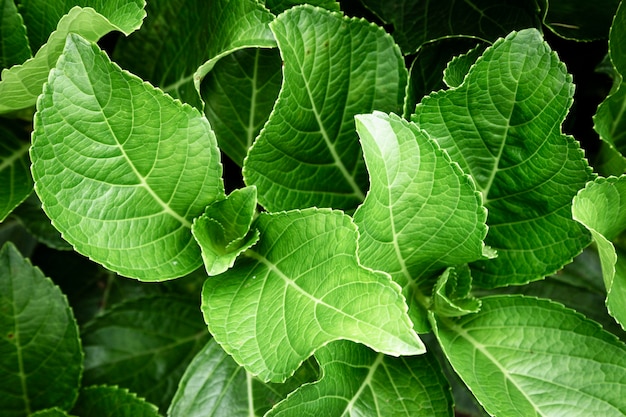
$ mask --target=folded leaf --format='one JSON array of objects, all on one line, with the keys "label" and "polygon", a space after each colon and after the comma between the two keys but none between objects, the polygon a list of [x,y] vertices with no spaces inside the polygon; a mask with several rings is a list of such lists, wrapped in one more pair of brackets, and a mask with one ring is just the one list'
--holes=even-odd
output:
[{"label": "folded leaf", "polygon": [[323,209],[306,210],[268,214],[262,213],[253,226],[260,231],[261,238],[255,247],[245,252],[247,257],[238,261],[233,268],[218,277],[206,279],[202,295],[202,310],[209,329],[218,343],[251,373],[266,381],[281,382],[293,373],[303,361],[317,349],[333,340],[345,339],[363,343],[378,351],[393,355],[411,355],[423,353],[425,348],[415,332],[407,315],[407,306],[398,286],[386,274],[363,268],[357,262],[356,253],[357,231],[350,217],[340,212]]},{"label": "folded leaf", "polygon": [[76,407],[71,411],[82,417],[159,417],[158,408],[154,405],[149,403],[130,392],[127,389],[114,386],[91,386],[82,389]]},{"label": "folded leaf", "polygon": [[470,294],[471,286],[471,271],[467,265],[447,268],[438,280],[433,293],[433,310],[437,315],[445,317],[457,317],[468,314],[478,312],[480,309],[481,302]]},{"label": "folded leaf", "polygon": [[[103,52],[76,35],[70,35],[64,52],[50,78],[38,103],[31,155],[36,191],[54,225],[78,251],[122,275],[153,281],[183,276],[201,266],[200,250],[190,231],[193,219],[201,214],[207,205],[223,197],[222,168],[215,138],[207,121],[197,110],[177,101],[113,64]],[[104,78],[93,74],[107,74]]]},{"label": "folded leaf", "polygon": [[366,416],[370,415],[383,416],[452,416],[452,400],[448,384],[436,359],[429,354],[412,357],[393,358],[373,351],[364,346],[344,341],[337,341],[318,350],[315,355],[322,369],[322,377],[319,382],[302,386],[267,414],[267,417],[306,416]]},{"label": "folded leaf", "polygon": [[21,256],[13,244],[7,243],[0,250],[0,367],[2,374],[0,381],[0,407],[3,416],[10,417],[26,416],[38,410],[55,407],[68,411],[73,405],[77,397],[82,372],[83,355],[78,334],[78,327],[66,298],[53,283]]},{"label": "folded leaf", "polygon": [[13,65],[20,64],[32,56],[25,27],[21,16],[16,7],[14,0],[2,0],[0,7],[0,69],[7,68]]},{"label": "folded leaf", "polygon": [[529,29],[513,33],[489,47],[473,66],[459,87],[431,94],[418,105],[413,120],[434,139],[474,179],[489,213],[487,223],[490,229],[485,242],[499,252],[497,258],[474,263],[472,275],[476,284],[485,288],[525,283],[555,272],[579,253],[591,241],[588,232],[571,218],[571,200],[576,193],[593,176],[578,143],[573,138],[562,134],[561,124],[572,102],[573,87],[570,75],[536,30]]},{"label": "folded leaf", "polygon": [[457,319],[444,318],[433,316],[433,328],[447,358],[487,412],[495,416],[550,416],[561,415],[585,417],[590,416],[623,416],[626,411],[626,346],[595,323],[577,313],[551,301],[521,296],[497,296],[483,298],[480,312]]},{"label": "folded leaf", "polygon": [[30,172],[30,160],[28,156],[30,145],[30,141],[22,141],[11,131],[0,124],[0,222],[4,221],[9,214],[23,201],[31,194],[32,190],[33,184]]},{"label": "folded leaf", "polygon": [[313,206],[352,209],[362,201],[367,183],[367,177],[357,136],[354,131],[354,115],[378,110],[400,112],[402,107],[407,74],[400,52],[390,36],[380,28],[360,19],[349,19],[339,14],[308,6],[297,6],[283,13],[271,25],[284,61],[284,82],[272,114],[244,162],[244,178],[247,185],[257,185],[260,204],[270,211],[276,211]]}]

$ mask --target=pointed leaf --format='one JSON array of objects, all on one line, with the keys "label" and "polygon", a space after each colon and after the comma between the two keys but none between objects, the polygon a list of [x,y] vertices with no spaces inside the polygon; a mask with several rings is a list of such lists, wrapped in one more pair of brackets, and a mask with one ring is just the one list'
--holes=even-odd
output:
[{"label": "pointed leaf", "polygon": [[308,6],[297,6],[283,13],[270,25],[276,37],[284,62],[284,82],[272,114],[244,163],[244,177],[247,184],[258,186],[259,201],[267,210],[276,211],[314,206],[351,209],[361,202],[367,182],[367,177],[354,127],[354,114],[370,113],[374,109],[399,112],[402,107],[407,74],[400,52],[390,36],[381,29],[363,20],[346,18],[339,14]]},{"label": "pointed leaf", "polygon": [[479,313],[455,319],[437,317],[433,321],[433,328],[446,356],[454,368],[488,412],[495,416],[549,416],[562,415],[586,417],[592,415],[622,417],[626,411],[626,346],[595,323],[577,313],[551,301],[519,296],[497,296],[482,298],[482,307]]},{"label": "pointed leaf", "polygon": [[23,201],[25,200],[32,191],[33,184],[30,172],[30,160],[28,156],[28,152],[30,147],[30,142],[20,140],[13,132],[1,125],[0,126],[0,222],[4,221],[9,214]]},{"label": "pointed leaf", "polygon": [[589,184],[574,198],[572,210],[573,217],[587,227],[591,233],[596,244],[601,263],[603,276],[607,294],[607,305],[609,313],[626,329],[626,276],[616,266],[618,258],[615,248],[611,241],[626,230],[626,176],[619,177],[599,178]]},{"label": "pointed leaf", "polygon": [[[222,170],[215,138],[206,119],[194,109],[177,101],[113,64],[103,52],[76,35],[70,35],[63,56],[54,70],[38,103],[31,155],[37,193],[54,225],[77,250],[120,274],[145,280],[160,280],[184,275],[201,266],[200,251],[190,231],[192,219],[200,215],[208,204],[223,197]],[[103,78],[93,74],[109,74]]]},{"label": "pointed leaf", "polygon": [[0,367],[2,374],[0,381],[0,408],[4,417],[25,416],[37,410],[54,407],[58,407],[64,410],[71,409],[77,396],[82,372],[83,353],[78,335],[78,327],[66,298],[53,283],[21,256],[13,244],[7,243],[0,250]]},{"label": "pointed leaf", "polygon": [[161,295],[161,296],[139,298],[118,304],[93,320],[84,327],[81,335],[85,352],[85,362],[84,385],[99,384],[119,385],[129,389],[163,409],[168,406],[178,383],[186,367],[207,340],[209,336],[195,303],[178,297]]},{"label": "pointed leaf", "polygon": [[600,3],[595,3],[584,0],[547,0],[547,10],[543,19],[546,26],[556,33],[563,37],[580,41],[588,41],[606,38],[614,15],[617,8],[621,0],[605,0]]},{"label": "pointed leaf", "polygon": [[467,264],[460,267],[453,267],[447,268],[439,278],[435,287],[433,297],[434,311],[438,316],[447,317],[455,317],[478,312],[481,304],[480,300],[475,298],[470,294],[471,286],[471,272]]},{"label": "pointed leaf", "polygon": [[452,416],[452,400],[449,386],[436,359],[429,354],[412,357],[393,358],[373,351],[364,346],[345,341],[338,341],[330,344],[317,351],[315,355],[323,371],[323,376],[319,382],[303,386],[274,408],[266,417],[293,416],[400,416]]},{"label": "pointed leaf", "polygon": [[307,210],[268,214],[262,213],[253,226],[259,229],[261,237],[256,246],[246,252],[247,258],[243,258],[231,269],[218,277],[206,279],[202,296],[202,310],[210,331],[220,345],[250,372],[264,380],[283,381],[295,371],[303,360],[309,357],[316,349],[333,340],[346,339],[366,344],[376,350],[393,355],[407,355],[424,353],[424,346],[413,330],[406,312],[407,308],[399,287],[386,274],[365,269],[358,264],[356,257],[357,231],[349,216],[340,212],[322,209]]},{"label": "pointed leaf", "polygon": [[473,279],[478,286],[491,287],[525,283],[553,273],[567,263],[589,243],[590,236],[571,216],[571,200],[576,193],[591,177],[590,170],[577,141],[561,133],[561,124],[572,102],[573,87],[570,75],[536,30],[530,29],[513,33],[490,47],[476,63],[459,87],[432,94],[423,100],[412,119],[447,151],[453,161],[458,162],[463,170],[474,178],[488,211],[489,233],[485,242],[499,252],[497,258],[473,263]]},{"label": "pointed leaf", "polygon": [[0,96],[4,98],[0,104],[0,114],[12,112],[34,106],[50,71],[63,51],[66,38],[69,33],[78,33],[90,41],[96,41],[109,32],[116,30],[128,34],[139,28],[145,13],[142,7],[131,0],[119,0],[107,2],[113,9],[106,8],[112,13],[103,15],[90,8],[73,7],[58,23],[57,30],[51,34],[47,43],[38,50],[34,57],[21,64],[2,71],[2,81],[0,81]]},{"label": "pointed leaf", "polygon": [[[394,115],[390,116],[377,112],[370,115],[360,115],[356,117],[357,132],[360,136],[366,163],[371,176],[371,188],[363,204],[357,209],[354,218],[359,230],[358,256],[362,264],[373,269],[388,272],[397,283],[401,285],[411,308],[411,317],[418,331],[428,331],[427,316],[422,307],[427,307],[425,296],[429,295],[437,275],[448,266],[474,261],[483,257],[483,240],[487,232],[485,222],[487,215],[473,181],[460,170],[439,147],[435,142],[413,124]],[[425,305],[420,308],[418,301]]]},{"label": "pointed leaf", "polygon": [[124,388],[120,388],[115,386],[90,386],[82,389],[76,406],[72,411],[82,417],[160,417],[156,406],[147,402],[143,399],[138,397]]},{"label": "pointed leaf", "polygon": [[28,43],[28,39],[22,17],[19,13],[15,4],[14,0],[2,0],[2,4],[0,4],[0,69],[7,68],[17,64],[20,64],[32,56],[32,54]]}]

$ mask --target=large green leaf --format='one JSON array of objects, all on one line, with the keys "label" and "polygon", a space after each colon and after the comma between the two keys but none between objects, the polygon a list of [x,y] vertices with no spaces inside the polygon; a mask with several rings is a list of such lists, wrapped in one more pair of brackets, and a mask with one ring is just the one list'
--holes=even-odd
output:
[{"label": "large green leaf", "polygon": [[103,52],[76,35],[70,35],[65,50],[38,103],[31,154],[36,191],[54,225],[77,250],[120,274],[145,280],[160,280],[184,275],[201,266],[200,250],[190,231],[192,219],[200,215],[208,204],[223,197],[222,168],[215,138],[207,121],[196,109],[178,102],[112,63]]},{"label": "large green leaf", "polygon": [[401,285],[411,308],[411,317],[418,331],[428,331],[427,316],[424,309],[430,303],[426,300],[438,275],[445,267],[474,261],[483,257],[487,214],[472,180],[460,170],[428,135],[411,123],[396,116],[377,113],[357,116],[356,123],[371,181],[371,188],[363,204],[357,209],[354,218],[359,230],[358,256],[363,265],[378,270],[388,272],[397,283]]},{"label": "large green leaf", "polygon": [[193,300],[182,299],[177,296],[160,296],[139,298],[118,304],[86,325],[81,334],[85,352],[85,362],[84,383],[116,385],[127,388],[163,409],[167,408],[176,390],[177,385],[186,367],[207,340],[209,336],[198,309]]},{"label": "large green leaf", "polygon": [[340,5],[338,1],[334,0],[265,0],[264,2],[266,7],[271,10],[274,14],[278,14],[294,6],[302,4],[308,4],[324,8],[329,10],[336,11],[340,11]]},{"label": "large green leaf", "polygon": [[28,156],[28,152],[30,147],[30,142],[21,140],[10,130],[0,124],[0,223],[32,192],[33,185],[30,170],[30,161]]},{"label": "large green leaf", "polygon": [[113,386],[90,386],[82,389],[75,408],[71,411],[82,417],[159,417],[158,408],[125,389]]},{"label": "large green leaf", "polygon": [[2,4],[0,4],[0,69],[7,68],[13,65],[20,64],[32,56],[28,41],[26,34],[26,28],[23,23],[23,20],[17,9],[14,0],[2,0]]},{"label": "large green leaf", "polygon": [[573,217],[589,229],[595,241],[600,258],[605,286],[607,291],[607,305],[609,313],[626,329],[626,277],[623,270],[616,268],[618,258],[615,248],[611,242],[626,230],[626,176],[621,177],[599,178],[589,184],[574,198],[572,210]]},{"label": "large green leaf", "polygon": [[53,283],[21,256],[13,244],[7,243],[0,250],[0,367],[2,374],[0,381],[0,408],[4,417],[26,416],[37,410],[54,407],[69,410],[73,405],[77,397],[82,371],[83,354],[78,336],[78,327],[65,297]]},{"label": "large green leaf", "polygon": [[393,25],[393,35],[405,54],[415,53],[422,45],[431,41],[453,36],[466,36],[491,41],[500,36],[504,36],[513,30],[531,27],[540,27],[539,9],[535,1],[511,0],[495,2],[488,0],[463,1],[447,0],[435,2],[416,0],[360,0],[385,22]]},{"label": "large green leaf", "polygon": [[330,417],[353,416],[431,416],[435,417],[452,416],[452,400],[449,386],[436,359],[429,354],[412,357],[393,358],[373,351],[364,346],[345,341],[337,341],[318,350],[315,355],[322,369],[322,377],[319,382],[301,387],[267,414],[268,417],[303,416],[317,417],[322,415]]},{"label": "large green leaf", "polygon": [[203,289],[202,309],[210,331],[220,345],[250,372],[264,380],[283,381],[295,371],[303,360],[309,357],[316,349],[333,340],[346,339],[363,343],[378,351],[393,355],[408,355],[424,353],[425,348],[412,327],[407,314],[407,306],[398,286],[385,274],[360,267],[356,259],[357,231],[350,217],[341,212],[324,209],[309,209],[273,214],[262,213],[253,226],[259,230],[261,238],[255,247],[245,252],[246,258],[239,259],[234,267],[218,277],[207,279]]},{"label": "large green leaf", "polygon": [[115,61],[125,68],[158,86],[171,95],[199,108],[203,107],[198,94],[200,88],[200,82],[220,58],[238,49],[256,47],[272,48],[276,44],[267,24],[273,20],[273,15],[255,0],[223,0],[201,1],[175,0],[153,0],[148,3],[147,10],[148,16],[142,30],[119,42],[115,52]]},{"label": "large green leaf", "polygon": [[286,397],[288,393],[305,383],[309,382],[317,376],[317,371],[309,361],[299,368],[295,375],[282,384],[264,383],[244,370],[212,339],[207,344],[197,355],[187,368],[181,380],[176,394],[168,411],[168,417],[201,417],[209,415],[216,417],[239,417],[262,416],[275,404]]},{"label": "large green leaf", "polygon": [[479,286],[492,287],[523,283],[541,278],[558,270],[582,250],[590,241],[589,233],[571,217],[571,199],[592,175],[578,143],[572,137],[561,134],[561,124],[572,102],[573,87],[570,75],[536,30],[531,29],[513,33],[488,48],[471,69],[460,86],[432,94],[422,100],[412,118],[422,129],[429,133],[460,167],[473,177],[489,213],[487,223],[489,227],[486,243],[498,251],[497,258],[473,263],[473,278]]},{"label": "large green leaf", "polygon": [[549,416],[623,416],[626,412],[626,346],[595,323],[575,312],[548,300],[517,296],[496,296],[483,298],[480,312],[457,319],[437,317],[433,319],[433,328],[446,356],[454,368],[480,402],[491,415],[512,417]]},{"label": "large green leaf", "polygon": [[354,115],[378,110],[401,112],[407,75],[400,52],[390,36],[380,28],[360,19],[349,19],[339,14],[308,6],[298,6],[282,14],[270,25],[276,37],[284,62],[284,82],[272,114],[244,163],[244,177],[247,184],[258,186],[259,202],[267,209],[273,211],[314,206],[352,209],[362,201],[367,183],[367,176],[354,126]]},{"label": "large green leaf", "polygon": [[543,18],[544,24],[556,33],[563,37],[580,41],[587,41],[606,38],[614,15],[617,8],[621,0],[603,0],[599,2],[590,2],[586,0],[546,0],[547,6],[547,10]]},{"label": "large green leaf", "polygon": [[58,21],[57,29],[51,34],[46,44],[39,49],[33,58],[28,60],[21,65],[17,65],[2,71],[2,81],[0,81],[0,97],[4,97],[0,104],[0,114],[12,112],[34,106],[50,71],[55,65],[64,48],[66,38],[69,33],[77,33],[89,40],[94,42],[98,40],[104,35],[115,30],[128,34],[140,27],[145,14],[143,8],[144,0],[115,0],[106,2],[107,6],[102,14],[91,8],[74,7]]}]

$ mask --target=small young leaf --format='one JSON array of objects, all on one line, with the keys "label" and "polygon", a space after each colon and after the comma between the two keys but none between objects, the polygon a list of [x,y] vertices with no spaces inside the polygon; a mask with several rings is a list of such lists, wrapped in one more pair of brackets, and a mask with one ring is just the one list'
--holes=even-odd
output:
[{"label": "small young leaf", "polygon": [[497,258],[472,264],[474,281],[478,286],[491,287],[525,283],[555,272],[579,253],[591,241],[588,232],[571,218],[571,200],[576,193],[593,176],[577,141],[561,133],[561,124],[572,102],[573,87],[570,75],[536,30],[529,29],[513,33],[489,47],[473,66],[459,87],[431,94],[418,105],[413,120],[445,149],[467,174],[471,174],[483,196],[489,214],[487,222],[490,230],[485,242],[499,252]]},{"label": "small young leaf", "polygon": [[598,324],[563,306],[547,300],[517,296],[496,296],[483,298],[480,312],[457,319],[433,316],[433,328],[446,356],[454,368],[487,411],[493,416],[548,416],[561,415],[585,417],[590,416],[623,416],[626,412],[626,346],[614,336],[602,330]]},{"label": "small young leaf", "polygon": [[154,405],[147,402],[143,399],[138,397],[124,388],[120,388],[115,386],[91,386],[82,389],[75,407],[72,411],[81,417],[159,417],[158,408]]},{"label": "small young leaf", "polygon": [[424,416],[443,417],[452,416],[452,400],[449,386],[436,359],[430,353],[414,357],[393,358],[373,351],[364,346],[345,341],[336,341],[318,350],[315,355],[322,369],[323,376],[319,382],[301,387],[267,414],[268,417],[309,416],[370,416]]},{"label": "small young leaf", "polygon": [[65,297],[53,283],[21,256],[13,244],[7,243],[0,250],[0,367],[2,374],[0,381],[0,408],[4,417],[25,416],[38,410],[54,407],[69,410],[73,405],[77,397],[82,371],[83,354],[78,334],[78,327]]},{"label": "small young leaf", "polygon": [[252,187],[247,187],[232,192],[226,199],[210,204],[203,215],[195,219],[192,226],[192,233],[201,248],[205,267],[209,276],[220,274],[232,267],[237,257],[243,252],[255,244],[259,238],[258,230],[250,230],[251,224],[255,214],[256,206],[256,189]]},{"label": "small young leaf", "polygon": [[19,13],[15,4],[14,0],[2,0],[2,4],[0,4],[0,69],[7,68],[17,64],[20,64],[32,56],[22,17]]},{"label": "small young leaf", "polygon": [[443,81],[448,87],[453,88],[460,86],[471,67],[482,54],[486,48],[484,44],[480,44],[463,54],[456,56],[449,62],[444,71]]},{"label": "small young leaf", "polygon": [[50,78],[38,103],[31,153],[36,191],[54,225],[77,250],[110,269],[126,276],[153,281],[183,276],[201,266],[200,250],[190,232],[192,219],[200,215],[208,204],[223,197],[222,167],[216,141],[207,120],[195,109],[176,101],[112,63],[103,52],[77,35],[70,35],[64,52]]},{"label": "small young leaf", "polygon": [[247,257],[239,260],[234,267],[218,277],[206,279],[202,295],[202,310],[210,331],[220,345],[250,372],[264,380],[282,382],[296,370],[301,363],[320,347],[333,340],[345,339],[363,343],[378,351],[393,355],[411,355],[423,353],[425,348],[415,332],[407,315],[407,306],[398,286],[386,274],[365,269],[358,264],[356,256],[357,231],[350,217],[340,212],[323,209],[306,210],[268,214],[262,213],[253,226],[259,230],[261,237],[255,248],[246,251]]},{"label": "small young leaf", "polygon": [[30,147],[30,142],[19,140],[13,132],[1,125],[0,126],[0,222],[4,221],[6,218],[21,202],[25,200],[32,191],[33,184],[30,172],[30,161],[28,156],[28,152]]},{"label": "small young leaf", "polygon": [[478,312],[481,304],[479,300],[470,295],[471,283],[471,272],[467,264],[459,267],[453,267],[447,268],[438,280],[433,293],[434,312],[439,316],[446,317],[455,317]]},{"label": "small young leaf", "polygon": [[276,37],[284,62],[284,82],[272,114],[243,164],[246,184],[258,186],[259,202],[271,212],[313,206],[352,209],[362,201],[367,183],[367,177],[357,137],[354,131],[354,115],[378,110],[399,112],[402,107],[407,74],[400,52],[390,36],[381,29],[363,20],[347,18],[339,14],[308,6],[297,6],[280,15],[270,26]]}]

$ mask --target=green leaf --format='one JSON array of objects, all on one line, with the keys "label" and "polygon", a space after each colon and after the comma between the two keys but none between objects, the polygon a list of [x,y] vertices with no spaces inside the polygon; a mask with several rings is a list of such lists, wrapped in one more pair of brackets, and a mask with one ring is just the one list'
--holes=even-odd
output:
[{"label": "green leaf", "polygon": [[127,39],[123,39],[116,45],[115,60],[119,65],[158,86],[171,95],[200,109],[203,105],[199,97],[200,83],[205,76],[221,58],[239,49],[260,47],[271,48],[277,46],[268,25],[274,18],[272,14],[255,0],[220,0],[204,1],[166,0],[153,0],[148,3],[147,10],[148,16],[142,29]]},{"label": "green leaf", "polygon": [[559,304],[546,300],[517,296],[483,297],[480,312],[457,319],[434,317],[433,328],[446,356],[454,368],[488,412],[498,416],[553,416],[557,415],[578,416],[623,416],[626,411],[626,346],[593,322]]},{"label": "green leaf", "polygon": [[249,230],[256,211],[256,189],[252,187],[247,187],[232,192],[226,199],[210,204],[203,215],[195,219],[192,226],[192,233],[201,248],[205,267],[209,276],[220,274],[232,267],[237,257],[243,252],[254,245],[260,239],[258,230]]},{"label": "green leaf", "polygon": [[71,33],[78,33],[90,41],[96,41],[106,34],[115,30],[120,31],[127,35],[140,27],[145,13],[142,6],[131,0],[118,0],[108,2],[110,14],[103,15],[90,8],[73,7],[58,23],[56,31],[51,34],[47,43],[38,50],[34,57],[28,60],[21,65],[16,65],[3,71],[0,83],[0,96],[4,98],[0,104],[0,114],[9,113],[34,106],[50,71],[63,51],[67,35]]},{"label": "green leaf", "polygon": [[479,44],[465,53],[452,58],[446,67],[444,71],[443,81],[448,87],[452,88],[460,86],[463,82],[471,67],[483,53],[485,49],[485,44]]},{"label": "green leaf", "polygon": [[561,124],[572,102],[573,87],[570,75],[536,30],[531,29],[513,33],[498,41],[479,58],[459,87],[433,94],[423,99],[412,119],[424,130],[474,179],[489,213],[487,223],[490,229],[485,242],[499,252],[497,258],[472,264],[474,281],[478,286],[491,287],[525,283],[553,273],[577,255],[590,241],[589,233],[571,218],[571,200],[576,193],[593,176],[578,144],[572,137],[561,134]]},{"label": "green leaf", "polygon": [[594,117],[594,128],[603,140],[622,154],[626,154],[626,115],[624,111],[626,104],[626,84],[622,83],[623,78],[626,74],[626,6],[622,3],[617,11],[610,31],[609,40],[609,54],[611,62],[615,70],[615,77],[614,86],[612,92],[600,105]]},{"label": "green leaf", "polygon": [[249,149],[269,117],[279,92],[282,80],[282,62],[277,48],[269,49],[257,49],[238,50],[220,59],[204,79],[201,85],[201,96],[205,104],[205,113],[215,132],[220,148],[241,167]]},{"label": "green leaf", "polygon": [[78,400],[76,406],[72,411],[82,417],[158,417],[159,415],[157,407],[125,389],[114,386],[91,386],[82,389]]},{"label": "green leaf", "polygon": [[35,193],[31,193],[11,214],[17,218],[32,235],[40,242],[51,248],[59,250],[71,250],[72,246],[62,238],[58,230],[55,229],[50,222],[50,220],[43,211],[40,201]]},{"label": "green leaf", "polygon": [[396,116],[377,113],[356,116],[357,131],[360,136],[366,163],[371,179],[371,188],[363,204],[357,210],[353,218],[359,229],[358,256],[364,266],[389,273],[395,281],[403,287],[403,292],[409,303],[413,322],[419,332],[428,331],[427,316],[423,308],[430,304],[426,298],[435,282],[435,277],[446,267],[481,259],[484,251],[483,239],[487,233],[485,222],[487,215],[473,181],[459,169],[429,136],[411,123]]},{"label": "green leaf", "polygon": [[564,38],[573,39],[580,41],[588,41],[606,38],[613,18],[616,10],[621,0],[605,0],[598,3],[591,2],[584,0],[547,0],[547,10],[543,19],[545,25],[553,31]]},{"label": "green leaf", "polygon": [[452,400],[449,386],[436,359],[429,354],[412,357],[393,358],[373,351],[364,346],[344,341],[337,341],[318,350],[315,355],[322,369],[323,376],[319,382],[303,386],[274,408],[266,417],[293,416],[394,416],[452,416]]},{"label": "green leaf", "polygon": [[28,44],[28,39],[22,17],[19,13],[15,4],[14,0],[4,0],[0,6],[0,69],[7,68],[17,64],[21,64],[33,55]]},{"label": "green leaf", "polygon": [[612,242],[617,236],[626,230],[626,176],[621,177],[599,178],[589,184],[574,198],[572,209],[573,217],[589,229],[597,246],[602,268],[603,277],[607,292],[607,305],[609,313],[626,329],[626,275],[616,268],[618,257]]},{"label": "green leaf", "polygon": [[30,417],[69,417],[71,416],[64,411],[60,409],[55,407],[56,408],[51,408],[43,410],[38,411],[32,414],[30,414]]},{"label": "green leaf", "polygon": [[83,355],[78,334],[78,327],[65,297],[53,283],[21,256],[13,244],[7,243],[0,250],[0,367],[2,374],[0,381],[0,408],[6,417],[25,416],[37,410],[54,407],[67,410],[72,407],[77,396],[82,372]]},{"label": "green leaf", "polygon": [[282,384],[265,383],[249,374],[221,349],[213,338],[197,355],[187,368],[181,380],[176,394],[168,411],[168,416],[175,417],[203,417],[209,415],[216,417],[239,417],[262,416],[276,403],[285,398],[287,394],[303,384],[311,381],[317,372],[309,362],[300,367],[294,376]]},{"label": "green leaf", "polygon": [[271,25],[284,61],[284,82],[272,114],[243,164],[245,184],[258,186],[259,201],[267,210],[276,211],[314,206],[353,209],[362,201],[367,183],[367,175],[354,129],[354,115],[379,110],[401,112],[407,75],[400,52],[390,36],[380,28],[361,19],[349,19],[339,14],[308,6],[297,6],[283,13]]},{"label": "green leaf", "polygon": [[424,346],[413,330],[407,314],[407,306],[398,286],[385,274],[360,267],[356,257],[357,231],[350,217],[340,212],[323,209],[306,210],[269,214],[261,213],[253,226],[259,230],[261,237],[255,248],[244,252],[248,256],[238,261],[233,268],[218,277],[206,279],[202,296],[202,310],[210,331],[219,344],[251,373],[266,381],[281,382],[293,373],[303,361],[317,349],[333,340],[345,339],[363,343],[378,351],[393,355],[412,355],[424,353]]},{"label": "green leaf", "polygon": [[434,312],[439,316],[446,317],[455,317],[478,312],[481,304],[480,300],[475,298],[470,294],[471,286],[471,272],[467,264],[459,267],[453,267],[447,268],[439,278],[435,287],[433,297]]},{"label": "green leaf", "polygon": [[423,45],[431,41],[453,36],[466,36],[491,41],[516,29],[541,26],[538,7],[535,1],[511,0],[495,3],[490,0],[461,1],[449,0],[434,2],[415,0],[360,0],[364,4],[385,22],[393,26],[393,36],[406,55],[414,53]]},{"label": "green leaf", "polygon": [[308,4],[319,7],[324,8],[328,10],[339,12],[341,7],[339,2],[335,0],[307,0],[309,1],[301,0],[265,0],[265,6],[277,15],[294,6],[302,4]]},{"label": "green leaf", "polygon": [[0,222],[4,221],[9,214],[23,201],[31,194],[33,186],[30,170],[30,160],[28,154],[30,146],[30,142],[21,140],[10,130],[0,124]]},{"label": "green leaf", "polygon": [[151,281],[180,277],[201,266],[200,250],[190,231],[192,219],[200,215],[208,204],[223,197],[222,169],[216,142],[208,122],[196,109],[178,102],[112,63],[103,52],[76,35],[70,35],[64,53],[53,71],[38,103],[31,153],[36,191],[54,225],[79,252],[123,275]]},{"label": "green leaf", "polygon": [[162,295],[135,299],[118,304],[86,325],[81,334],[85,352],[85,363],[84,384],[100,384],[117,385],[127,388],[163,409],[167,407],[175,392],[178,383],[186,367],[207,340],[209,336],[195,303],[178,297]]}]

